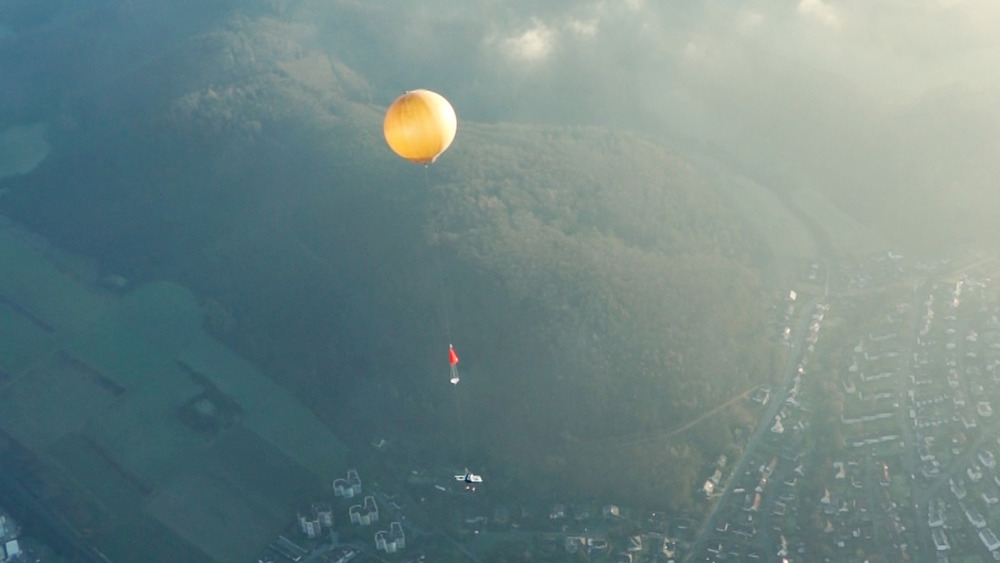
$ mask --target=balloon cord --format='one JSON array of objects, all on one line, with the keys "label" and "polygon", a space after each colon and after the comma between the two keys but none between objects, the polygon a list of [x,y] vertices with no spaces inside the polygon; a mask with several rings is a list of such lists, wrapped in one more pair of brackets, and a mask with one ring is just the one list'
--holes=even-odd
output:
[{"label": "balloon cord", "polygon": [[454,384],[454,388],[456,419],[459,432],[460,442],[460,453],[462,457],[463,463],[468,463],[466,449],[466,433],[461,413],[461,407],[459,397],[459,386]]},{"label": "balloon cord", "polygon": [[[440,284],[442,313],[444,320],[447,340],[451,345],[450,317],[447,294],[447,284],[441,256],[440,241],[440,236],[437,236],[434,245]],[[455,413],[460,441],[460,452],[464,463],[467,463],[467,450],[466,431],[462,417],[459,393],[459,384],[454,384]],[[425,178],[427,193],[431,193],[431,184],[429,176],[429,167],[425,165]],[[458,379],[457,366],[451,365],[452,378]]]},{"label": "balloon cord", "polygon": [[[441,256],[440,242],[441,238],[438,232],[434,242],[435,254],[439,279],[439,283],[441,298],[441,306],[442,314],[445,325],[445,334],[449,344],[451,344],[450,315],[449,301],[447,297],[447,284]],[[425,180],[428,194],[432,192],[429,176],[428,166],[425,165]]]}]

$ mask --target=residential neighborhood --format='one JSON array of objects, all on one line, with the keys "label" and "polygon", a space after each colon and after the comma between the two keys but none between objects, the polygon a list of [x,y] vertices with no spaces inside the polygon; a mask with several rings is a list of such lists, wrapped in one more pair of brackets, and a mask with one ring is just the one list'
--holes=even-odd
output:
[{"label": "residential neighborhood", "polygon": [[[1000,445],[993,406],[1000,398],[996,385],[1000,380],[1000,304],[996,286],[981,267],[946,275],[925,264],[910,264],[894,253],[892,260],[872,259],[868,265],[841,266],[829,274],[837,280],[808,307],[808,329],[802,333],[804,347],[781,331],[789,346],[792,378],[771,394],[778,403],[760,422],[770,426],[758,443],[748,443],[743,452],[745,459],[711,501],[717,505],[684,560],[847,561],[1000,561],[998,493],[1000,486],[995,457]],[[714,472],[709,482],[718,489]],[[799,290],[798,302],[809,291]],[[795,303],[794,291],[786,301]]]}]

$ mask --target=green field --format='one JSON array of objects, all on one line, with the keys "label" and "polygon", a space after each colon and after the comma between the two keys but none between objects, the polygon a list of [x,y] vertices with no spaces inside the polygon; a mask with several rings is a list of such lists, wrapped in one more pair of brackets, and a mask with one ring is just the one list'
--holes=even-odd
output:
[{"label": "green field", "polygon": [[72,503],[72,519],[92,533],[94,543],[115,559],[138,561],[248,561],[294,521],[296,513],[324,493],[329,480],[347,470],[347,448],[309,411],[263,373],[201,331],[201,311],[192,293],[172,283],[149,283],[122,294],[110,294],[87,286],[48,260],[30,238],[17,232],[0,232],[0,257],[7,265],[0,279],[0,343],[0,430],[34,453],[44,465],[49,483]]}]

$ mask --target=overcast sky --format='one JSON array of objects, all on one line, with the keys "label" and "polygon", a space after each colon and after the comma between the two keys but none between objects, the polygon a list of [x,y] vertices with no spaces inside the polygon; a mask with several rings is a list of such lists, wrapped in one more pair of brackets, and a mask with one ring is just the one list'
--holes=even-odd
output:
[{"label": "overcast sky", "polygon": [[480,120],[546,121],[631,127],[685,141],[695,140],[724,148],[743,162],[811,183],[885,189],[892,197],[908,197],[910,187],[934,209],[945,196],[967,204],[953,219],[987,221],[984,204],[1000,204],[992,179],[1000,175],[1000,139],[997,110],[1000,43],[1000,3],[990,0],[835,0],[664,2],[641,0],[536,3],[483,0],[478,3],[438,0],[400,9],[387,0],[382,14],[371,14],[368,32],[399,60],[367,70],[386,99],[413,81],[448,91],[462,117]]},{"label": "overcast sky", "polygon": [[370,24],[376,40],[392,42],[392,50],[412,62],[413,78],[390,74],[394,80],[438,79],[450,72],[450,87],[461,103],[466,95],[473,117],[511,120],[552,119],[601,122],[615,120],[632,126],[647,124],[651,114],[665,119],[659,124],[684,133],[736,126],[755,128],[774,119],[776,111],[797,124],[804,117],[844,128],[864,113],[863,122],[924,103],[927,97],[954,96],[986,100],[981,110],[991,105],[997,85],[996,63],[1000,58],[1000,4],[989,0],[840,0],[758,1],[656,2],[632,0],[582,2],[516,3],[485,0],[477,3],[437,0],[402,8],[382,2],[393,16]]}]

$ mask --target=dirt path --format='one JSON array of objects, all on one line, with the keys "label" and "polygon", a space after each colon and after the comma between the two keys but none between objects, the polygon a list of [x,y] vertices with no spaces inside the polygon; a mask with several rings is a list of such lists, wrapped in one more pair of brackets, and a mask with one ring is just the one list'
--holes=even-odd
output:
[{"label": "dirt path", "polygon": [[603,447],[623,447],[639,445],[671,439],[695,427],[725,409],[742,400],[746,400],[756,387],[743,391],[731,397],[724,402],[705,412],[683,425],[668,431],[603,438],[585,443],[589,445],[599,445]]}]

